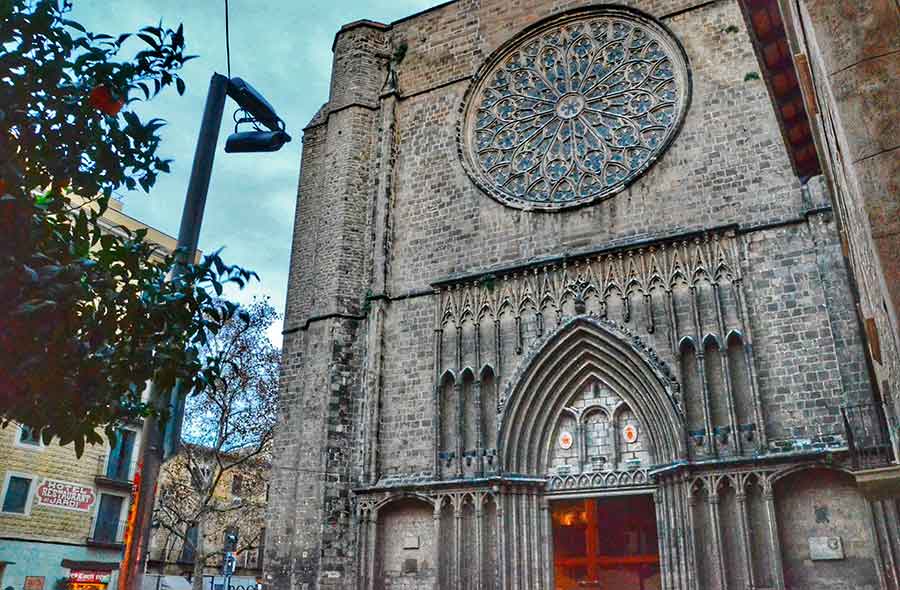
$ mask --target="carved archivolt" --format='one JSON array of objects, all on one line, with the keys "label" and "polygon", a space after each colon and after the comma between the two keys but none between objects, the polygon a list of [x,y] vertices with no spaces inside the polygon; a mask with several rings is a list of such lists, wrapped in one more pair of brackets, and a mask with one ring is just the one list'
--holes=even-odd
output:
[{"label": "carved archivolt", "polygon": [[[683,417],[678,409],[674,383],[615,327],[597,319],[581,316],[570,321],[535,351],[533,357],[511,381],[503,409],[498,442],[501,468],[507,472],[522,474],[545,474],[548,467],[547,444],[566,412],[566,407],[576,394],[598,382],[636,414],[647,441],[645,449],[650,464],[664,464],[687,458]],[[581,453],[579,471],[584,469],[587,457]]]}]

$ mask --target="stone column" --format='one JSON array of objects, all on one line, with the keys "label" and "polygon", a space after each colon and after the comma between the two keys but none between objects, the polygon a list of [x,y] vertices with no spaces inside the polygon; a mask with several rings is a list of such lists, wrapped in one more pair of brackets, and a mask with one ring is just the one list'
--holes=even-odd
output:
[{"label": "stone column", "polygon": [[677,509],[679,513],[681,531],[678,538],[681,556],[680,562],[681,574],[681,583],[679,587],[685,590],[693,590],[695,586],[696,572],[696,556],[694,552],[693,534],[694,536],[691,508],[687,503],[690,497],[688,493],[689,482],[686,475],[679,475],[676,487],[676,495]]},{"label": "stone column", "polygon": [[433,362],[433,390],[432,405],[434,412],[432,431],[432,440],[434,468],[435,477],[444,478],[444,467],[439,456],[440,451],[445,450],[440,448],[442,405],[442,360],[443,350],[442,309],[443,293],[436,287],[433,291],[434,309]]},{"label": "stone column", "polygon": [[667,315],[669,322],[669,333],[670,345],[673,352],[676,356],[679,354],[678,346],[679,341],[678,334],[679,329],[677,315],[675,310],[674,293],[671,288],[668,287],[665,289],[667,301]]},{"label": "stone column", "polygon": [[702,342],[698,342],[697,348],[695,352],[697,361],[697,369],[703,403],[704,423],[706,434],[704,438],[704,449],[707,455],[712,456],[717,453],[718,447],[714,440],[710,403],[709,389],[706,375],[704,355]]},{"label": "stone column", "polygon": [[375,578],[377,574],[377,542],[378,514],[377,510],[371,510],[368,516],[367,523],[367,551],[365,555],[365,566],[367,573],[367,590],[374,590],[375,586]]},{"label": "stone column", "polygon": [[667,493],[665,484],[661,484],[652,495],[654,505],[660,550],[660,565],[662,584],[663,588],[668,589],[673,588],[672,581],[671,561],[670,557],[671,553],[669,528],[666,497]]},{"label": "stone column", "polygon": [[770,481],[767,478],[763,483],[763,496],[766,512],[770,550],[772,555],[773,579],[776,585],[776,590],[785,590],[785,584],[783,570],[783,560],[778,529],[777,514],[774,499],[774,492]]},{"label": "stone column", "polygon": [[[357,530],[356,551],[359,556],[366,556],[368,553],[368,515],[366,510],[358,508],[353,516]],[[367,562],[363,560],[357,563],[356,576],[356,588],[367,588],[367,578],[366,574]]]},{"label": "stone column", "polygon": [[509,539],[511,543],[510,560],[511,585],[512,590],[519,590],[521,576],[519,572],[521,565],[522,557],[519,550],[521,537],[519,499],[520,494],[518,489],[513,488],[509,490],[510,507],[509,505],[511,519],[509,535]]},{"label": "stone column", "polygon": [[738,506],[740,534],[740,539],[745,569],[745,577],[751,589],[756,587],[755,576],[753,565],[753,551],[749,531],[749,525],[747,501],[747,496],[741,479],[741,483],[736,493],[736,498]]},{"label": "stone column", "polygon": [[461,543],[462,521],[462,498],[454,498],[453,508],[454,510],[454,530],[453,553],[452,588],[455,590],[460,590],[461,584],[461,566],[462,548]]},{"label": "stone column", "polygon": [[766,428],[755,367],[753,351],[752,337],[742,281],[740,277],[736,277],[733,281],[733,286],[738,312],[743,330],[742,340],[746,367],[750,384],[753,403],[754,415],[756,422],[756,430],[758,442],[757,447],[764,450],[768,447]]},{"label": "stone column", "polygon": [[505,489],[499,488],[495,496],[497,525],[496,529],[498,549],[497,561],[499,568],[500,590],[507,590],[508,586],[507,574],[508,568],[506,543],[508,534],[507,528],[505,525],[505,506],[507,495]]},{"label": "stone column", "polygon": [[688,500],[688,505],[687,514],[691,548],[692,552],[695,556],[693,574],[691,584],[688,586],[690,590],[699,590],[697,583],[697,561],[700,557],[699,551],[697,546],[695,528],[694,511],[697,505],[697,497],[694,493],[690,493]]},{"label": "stone column", "polygon": [[713,545],[712,550],[720,583],[719,587],[723,589],[727,588],[726,566],[724,561],[722,535],[720,516],[720,499],[718,493],[718,482],[713,481],[708,492],[708,502],[710,518],[710,523],[713,534]]},{"label": "stone column", "polygon": [[552,517],[549,508],[549,503],[545,496],[541,496],[540,501],[540,544],[543,549],[542,554],[542,558],[545,565],[544,574],[542,580],[543,587],[548,589],[553,588],[554,581],[553,577],[554,569],[553,565],[552,542]]},{"label": "stone column", "polygon": [[433,513],[434,534],[436,553],[436,565],[439,590],[449,590],[442,587],[445,579],[451,579],[450,575],[445,574],[448,570],[449,565],[441,556],[446,555],[448,548],[443,547],[442,542],[442,536],[441,515],[443,504],[443,496],[438,496],[435,501]]},{"label": "stone column", "polygon": [[373,301],[368,316],[367,353],[371,363],[366,372],[366,378],[364,447],[363,481],[373,486],[379,478],[379,454],[381,395],[382,385],[381,370],[383,358],[382,352],[383,348],[384,301]]},{"label": "stone column", "polygon": [[476,535],[476,589],[481,590],[483,587],[483,571],[484,567],[483,562],[484,551],[483,546],[483,506],[484,494],[477,494],[478,499],[475,503],[475,523],[474,523]]},{"label": "stone column", "polygon": [[529,532],[528,537],[530,545],[530,556],[531,588],[540,589],[541,572],[542,564],[539,557],[540,529],[539,514],[537,498],[536,492],[533,488],[529,488],[526,498],[528,505],[528,524]]},{"label": "stone column", "polygon": [[[463,474],[463,457],[462,459],[464,444],[463,439],[464,437],[463,426],[465,418],[464,415],[465,409],[463,395],[464,391],[462,379],[464,374],[460,373],[457,377],[454,389],[456,399],[455,401],[457,409],[456,416],[455,432],[456,436],[454,451],[456,455],[455,462],[455,474],[457,478],[462,478]],[[461,342],[461,330],[457,329],[457,342]]]}]

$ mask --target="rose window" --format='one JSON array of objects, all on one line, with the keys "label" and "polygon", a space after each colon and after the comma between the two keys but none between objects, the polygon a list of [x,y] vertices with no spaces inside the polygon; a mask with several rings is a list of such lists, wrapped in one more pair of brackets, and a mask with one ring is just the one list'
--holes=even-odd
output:
[{"label": "rose window", "polygon": [[645,171],[656,160],[674,138],[686,110],[690,92],[686,58],[676,40],[662,25],[630,11],[606,9],[555,20],[502,49],[487,63],[468,94],[461,139],[467,171],[483,190],[509,206],[532,209],[556,209],[594,202],[618,192]]}]

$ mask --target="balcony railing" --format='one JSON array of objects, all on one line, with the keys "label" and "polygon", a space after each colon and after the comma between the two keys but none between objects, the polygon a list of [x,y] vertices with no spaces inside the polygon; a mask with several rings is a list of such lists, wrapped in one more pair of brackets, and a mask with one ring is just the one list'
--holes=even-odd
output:
[{"label": "balcony railing", "polygon": [[95,516],[91,522],[90,535],[87,540],[89,545],[115,546],[123,544],[127,521],[123,520],[113,520]]},{"label": "balcony railing", "polygon": [[891,464],[894,458],[891,443],[883,410],[879,405],[871,403],[845,406],[841,408],[847,443],[853,468],[859,470],[883,467]]}]

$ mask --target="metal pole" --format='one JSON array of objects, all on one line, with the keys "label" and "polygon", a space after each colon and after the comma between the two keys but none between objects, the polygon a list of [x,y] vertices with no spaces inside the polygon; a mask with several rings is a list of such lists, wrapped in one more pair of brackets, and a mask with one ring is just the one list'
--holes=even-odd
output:
[{"label": "metal pole", "polygon": [[[228,78],[214,72],[211,78],[196,149],[178,236],[176,263],[169,280],[180,275],[195,256],[198,242],[218,137],[222,119],[228,84]],[[162,426],[155,417],[147,417],[143,425],[138,468],[139,483],[132,510],[133,526],[126,543],[120,579],[120,590],[140,590],[148,551],[150,532],[157,482],[163,459],[164,440]],[[177,447],[183,415],[183,404],[179,403],[169,420],[170,440],[174,439],[173,450]],[[169,392],[160,391],[155,384],[150,383],[149,402],[152,406],[161,410],[172,397]]]}]

